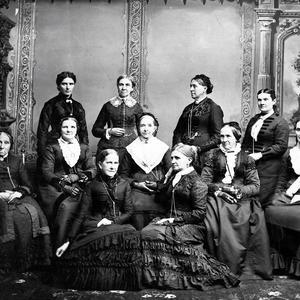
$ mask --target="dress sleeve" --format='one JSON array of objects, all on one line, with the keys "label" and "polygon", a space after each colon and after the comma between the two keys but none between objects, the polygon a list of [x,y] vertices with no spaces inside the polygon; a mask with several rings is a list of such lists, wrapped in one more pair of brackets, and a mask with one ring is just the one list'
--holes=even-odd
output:
[{"label": "dress sleeve", "polygon": [[288,147],[289,129],[288,122],[281,118],[277,125],[274,132],[274,144],[269,147],[268,147],[261,152],[264,159],[265,158],[271,158],[283,155],[285,151],[286,151]]},{"label": "dress sleeve", "polygon": [[60,187],[59,183],[60,179],[54,172],[55,168],[55,159],[56,161],[55,153],[54,149],[52,145],[47,145],[43,154],[42,167],[42,175],[44,180],[48,183],[52,185],[59,191],[60,191]]},{"label": "dress sleeve", "polygon": [[27,194],[31,194],[31,193],[33,190],[31,182],[29,178],[28,173],[26,167],[23,163],[21,159],[19,161],[19,166],[18,168],[19,172],[20,184],[18,188],[25,191]]},{"label": "dress sleeve", "polygon": [[171,162],[171,151],[169,148],[163,157],[162,162],[162,163],[165,174],[166,173],[168,172],[172,165]]},{"label": "dress sleeve", "polygon": [[82,170],[84,174],[88,176],[89,180],[90,180],[96,177],[97,171],[91,152],[89,149],[89,147],[87,147],[85,151],[85,158],[83,166],[83,170]]},{"label": "dress sleeve", "polygon": [[243,140],[242,145],[242,149],[251,153],[253,152],[252,149],[253,147],[252,142],[253,144],[253,139],[251,135],[251,129],[254,123],[254,119],[252,117],[249,122],[246,128],[246,129]]},{"label": "dress sleeve", "polygon": [[118,174],[123,178],[129,182],[131,185],[133,181],[132,175],[132,171],[134,163],[133,160],[127,150],[126,150],[123,158],[118,170]]},{"label": "dress sleeve", "polygon": [[79,102],[80,108],[80,113],[78,117],[79,119],[78,121],[80,125],[79,131],[79,135],[81,138],[81,142],[87,145],[89,144],[88,133],[86,121],[86,118],[85,111],[82,105]]},{"label": "dress sleeve", "polygon": [[173,146],[181,142],[182,140],[183,129],[185,125],[183,116],[184,114],[184,110],[179,118],[178,122],[173,133],[173,135],[172,146]]},{"label": "dress sleeve", "polygon": [[205,152],[213,148],[216,148],[220,143],[220,131],[223,125],[223,112],[220,106],[214,103],[211,107],[210,122],[209,126],[210,128],[210,133],[211,137],[207,144],[201,146],[201,152]]},{"label": "dress sleeve", "polygon": [[45,104],[42,110],[40,115],[38,127],[37,132],[37,151],[40,156],[42,155],[45,149],[47,142],[47,136],[50,124],[50,118],[52,111],[51,106],[46,104]]},{"label": "dress sleeve", "polygon": [[279,193],[284,192],[288,189],[288,183],[290,179],[290,172],[292,168],[290,159],[289,158],[288,152],[286,152],[281,161],[280,173],[278,179],[275,190],[275,193]]},{"label": "dress sleeve", "polygon": [[259,194],[260,186],[260,182],[255,162],[251,157],[247,156],[247,164],[246,164],[244,176],[245,176],[243,185],[234,185],[239,188],[242,193],[242,195],[247,197],[254,196]]},{"label": "dress sleeve", "polygon": [[121,209],[122,213],[119,217],[117,217],[114,221],[115,224],[122,224],[129,223],[129,221],[132,215],[133,211],[133,207],[131,193],[131,189],[129,183],[126,183],[125,189],[124,192],[124,199],[123,204]]},{"label": "dress sleeve", "polygon": [[109,125],[109,115],[107,111],[107,103],[105,103],[102,108],[93,126],[92,130],[92,134],[96,137],[106,139],[106,131],[105,127],[108,123]]},{"label": "dress sleeve", "polygon": [[207,185],[200,180],[194,180],[190,192],[190,196],[192,203],[192,211],[188,212],[183,212],[179,218],[184,220],[185,223],[192,224],[198,224],[202,223],[205,217],[206,213],[206,209],[207,197],[208,189]]}]

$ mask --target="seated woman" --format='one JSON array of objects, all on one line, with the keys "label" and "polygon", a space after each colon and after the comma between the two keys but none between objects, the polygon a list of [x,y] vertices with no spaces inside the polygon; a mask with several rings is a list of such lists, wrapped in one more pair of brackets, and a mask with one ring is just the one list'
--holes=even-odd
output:
[{"label": "seated woman", "polygon": [[127,146],[125,155],[119,170],[119,174],[130,182],[132,188],[133,210],[132,223],[136,229],[140,230],[147,225],[153,218],[164,215],[165,209],[163,205],[158,201],[156,192],[147,187],[146,182],[149,181],[153,181],[157,182],[162,180],[171,166],[169,147],[163,142],[159,140],[156,136],[159,124],[155,116],[150,113],[144,113],[138,120],[137,125],[137,129],[139,137],[134,140],[131,144]]},{"label": "seated woman", "polygon": [[80,183],[84,184],[88,180],[94,178],[96,174],[96,168],[94,163],[88,146],[83,143],[79,143],[77,138],[78,126],[77,120],[72,117],[66,117],[61,120],[61,135],[59,139],[49,144],[43,154],[42,167],[42,179],[39,186],[39,190],[41,197],[41,204],[47,217],[49,224],[53,229],[58,244],[61,244],[72,218],[77,208],[82,189]]},{"label": "seated woman", "polygon": [[293,148],[286,152],[283,157],[278,180],[273,197],[271,199],[271,205],[265,209],[266,219],[268,223],[272,250],[272,260],[274,269],[278,270],[278,269],[287,271],[290,274],[296,276],[300,276],[300,220],[299,216],[300,214],[300,144],[300,120],[297,120],[295,126],[296,140],[296,144]]},{"label": "seated woman", "polygon": [[0,132],[0,278],[5,274],[14,271],[24,271],[32,267],[37,266],[49,265],[51,256],[50,235],[48,224],[45,216],[38,204],[33,198],[32,189],[25,167],[21,158],[10,152],[13,141],[10,131],[6,129],[1,129]]},{"label": "seated woman", "polygon": [[169,212],[166,218],[159,218],[155,219],[141,231],[143,258],[143,279],[145,286],[153,288],[178,289],[190,289],[197,288],[203,290],[214,284],[222,284],[228,287],[238,285],[239,281],[235,275],[231,273],[228,267],[224,264],[219,262],[203,250],[203,245],[205,234],[205,226],[204,221],[206,210],[207,186],[201,181],[200,177],[194,169],[192,164],[196,159],[196,147],[182,144],[179,144],[174,146],[171,156],[173,172],[165,184],[160,184],[149,182],[146,184],[152,189],[156,188],[165,194],[164,200],[169,204]]},{"label": "seated woman", "polygon": [[241,130],[237,122],[229,122],[224,125],[220,132],[221,144],[219,149],[213,149],[208,156],[200,178],[208,185],[209,193],[207,208],[207,212],[205,221],[207,230],[207,242],[209,253],[228,265],[235,274],[240,275],[244,275],[240,278],[256,278],[255,274],[260,276],[265,279],[271,279],[272,270],[270,258],[269,241],[265,222],[264,213],[258,199],[260,184],[258,174],[255,165],[255,160],[242,151],[239,141],[241,137]]},{"label": "seated woman", "polygon": [[141,266],[140,235],[132,226],[128,224],[132,213],[132,206],[129,183],[116,174],[119,163],[119,158],[117,152],[112,149],[102,150],[99,156],[99,172],[96,178],[88,185],[81,202],[78,218],[74,222],[68,241],[58,248],[56,254],[59,258],[57,264],[58,275],[63,279],[68,286],[78,289],[90,289],[105,290],[114,289],[135,290],[140,288],[141,276]]}]

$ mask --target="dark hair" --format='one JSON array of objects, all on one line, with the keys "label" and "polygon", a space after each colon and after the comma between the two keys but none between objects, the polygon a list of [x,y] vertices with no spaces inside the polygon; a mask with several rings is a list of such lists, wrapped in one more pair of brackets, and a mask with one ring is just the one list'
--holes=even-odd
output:
[{"label": "dark hair", "polygon": [[293,125],[294,130],[296,130],[297,123],[299,123],[300,121],[300,116],[296,116],[298,117],[294,117],[290,119],[290,120]]},{"label": "dark hair", "polygon": [[257,92],[257,96],[260,94],[265,93],[269,94],[271,96],[272,100],[276,99],[276,95],[274,90],[273,89],[265,88],[263,89],[262,89]]},{"label": "dark hair", "polygon": [[112,149],[105,149],[101,151],[98,157],[98,163],[103,163],[106,157],[109,155],[114,153],[115,154],[119,157],[118,152],[116,150]]},{"label": "dark hair", "polygon": [[125,74],[120,75],[117,79],[117,86],[118,86],[120,81],[123,79],[127,79],[131,81],[133,89],[136,85],[136,84],[134,80],[133,76]]},{"label": "dark hair", "polygon": [[144,113],[142,113],[140,117],[138,119],[136,124],[138,135],[141,136],[140,130],[139,129],[140,123],[143,117],[148,116],[150,116],[153,120],[154,126],[156,126],[156,129],[154,133],[153,132],[153,136],[156,136],[158,130],[159,124],[157,119],[152,113],[146,112]]},{"label": "dark hair", "polygon": [[77,119],[75,117],[71,116],[65,116],[67,117],[63,117],[60,121],[60,129],[62,126],[63,122],[67,120],[71,120],[75,121],[77,128],[77,133],[79,129],[79,124]]},{"label": "dark hair", "polygon": [[210,78],[203,74],[199,74],[201,75],[195,75],[191,80],[191,81],[194,80],[198,82],[200,84],[207,87],[206,93],[209,94],[211,93],[213,89],[213,85],[210,80]]},{"label": "dark hair", "polygon": [[65,78],[69,78],[73,79],[75,85],[76,81],[76,75],[73,73],[69,71],[64,71],[60,73],[59,73],[56,78],[56,84],[58,87]]},{"label": "dark hair", "polygon": [[5,133],[9,138],[11,146],[10,149],[12,148],[13,144],[13,138],[10,128],[0,128],[0,134],[3,133]]},{"label": "dark hair", "polygon": [[237,142],[239,142],[242,135],[242,131],[238,122],[232,121],[230,122],[224,123],[222,127],[223,129],[225,126],[229,126],[231,129],[233,134],[236,139]]}]

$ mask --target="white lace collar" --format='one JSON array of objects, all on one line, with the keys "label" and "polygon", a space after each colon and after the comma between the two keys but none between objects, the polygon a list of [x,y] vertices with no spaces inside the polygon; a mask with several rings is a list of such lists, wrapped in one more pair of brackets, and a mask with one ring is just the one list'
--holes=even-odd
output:
[{"label": "white lace collar", "polygon": [[125,105],[128,107],[132,107],[138,102],[135,99],[130,96],[127,96],[129,97],[123,99],[118,96],[116,96],[112,98],[108,101],[115,107],[117,107],[121,105],[124,100]]},{"label": "white lace collar", "polygon": [[188,174],[194,171],[194,167],[191,166],[187,168],[176,173],[176,174],[172,181],[172,186],[175,187],[175,185],[179,182],[182,177],[183,176]]},{"label": "white lace collar", "polygon": [[80,147],[78,140],[76,139],[73,140],[72,143],[66,141],[62,138],[59,138],[58,141],[60,147],[62,152],[62,154],[66,162],[71,168],[75,166],[79,159],[81,150]]},{"label": "white lace collar", "polygon": [[137,165],[148,175],[156,166],[160,164],[165,154],[169,149],[168,145],[161,141],[155,137],[150,138],[147,143],[143,141],[138,137],[129,145],[126,148],[128,152]]},{"label": "white lace collar", "polygon": [[222,180],[223,183],[227,184],[231,184],[235,174],[236,161],[237,155],[241,150],[241,144],[239,143],[237,143],[235,148],[230,151],[227,151],[222,145],[221,143],[220,148],[220,150],[225,154],[226,160],[226,171],[225,176]]},{"label": "white lace collar", "polygon": [[294,170],[297,175],[300,175],[300,149],[297,144],[296,146],[291,149],[290,150],[290,156],[293,170]]}]

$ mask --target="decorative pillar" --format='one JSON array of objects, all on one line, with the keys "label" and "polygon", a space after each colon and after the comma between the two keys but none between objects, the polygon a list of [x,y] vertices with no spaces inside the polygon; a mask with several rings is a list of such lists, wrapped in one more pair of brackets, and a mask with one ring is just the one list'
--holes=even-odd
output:
[{"label": "decorative pillar", "polygon": [[259,65],[259,69],[257,85],[257,90],[264,88],[272,88],[271,65],[271,57],[272,49],[271,45],[272,31],[272,25],[276,22],[275,17],[277,13],[277,10],[271,9],[257,9],[256,11],[258,16],[258,20],[260,28],[260,46]]},{"label": "decorative pillar", "polygon": [[144,89],[145,85],[144,66],[145,66],[144,59],[144,39],[143,41],[145,22],[145,12],[146,0],[128,0],[128,25],[127,32],[128,32],[127,39],[127,57],[126,70],[127,74],[133,76],[136,84],[136,86],[132,94],[133,98],[140,102],[141,105],[145,106],[145,96]]}]

